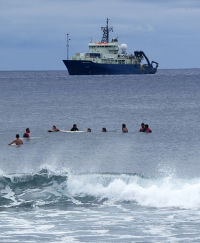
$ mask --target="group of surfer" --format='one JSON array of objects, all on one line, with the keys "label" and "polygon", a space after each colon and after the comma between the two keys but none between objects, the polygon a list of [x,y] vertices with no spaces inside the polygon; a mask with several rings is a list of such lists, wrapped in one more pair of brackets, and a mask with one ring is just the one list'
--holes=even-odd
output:
[{"label": "group of surfer", "polygon": [[[148,124],[141,123],[141,128],[140,126],[139,132],[150,133],[153,131],[149,128]],[[14,144],[19,145],[23,144],[23,142],[20,138],[19,134],[16,134],[16,139],[9,143],[8,145],[10,145]],[[28,128],[26,128],[25,133],[23,135],[24,138],[30,138],[30,129]],[[53,125],[51,129],[47,131],[50,132],[58,132],[61,130],[59,129],[54,125]],[[128,133],[128,128],[127,130],[126,124],[123,123],[122,126],[122,132],[124,133]],[[70,131],[79,131],[78,126],[77,128],[77,124],[73,124],[73,126]],[[102,132],[107,132],[107,130],[104,126],[102,129]],[[90,127],[89,129],[88,127],[87,132],[91,132],[92,131]]]},{"label": "group of surfer", "polygon": [[[149,128],[148,124],[141,123],[141,129],[140,127],[139,132],[151,133],[153,131]],[[48,132],[56,132],[61,131],[54,125],[53,124],[52,129],[48,130]],[[128,133],[128,128],[127,130],[126,124],[122,124],[122,132],[124,133]],[[73,126],[70,131],[79,131],[78,126],[77,128],[77,124],[73,124]],[[102,129],[102,132],[107,132],[107,130],[104,126]],[[87,132],[91,132],[92,131],[90,127],[89,129],[88,127]]]},{"label": "group of surfer", "polygon": [[141,123],[141,127],[139,131],[140,132],[150,133],[153,131],[149,128],[148,124]]},{"label": "group of surfer", "polygon": [[[53,124],[52,129],[48,130],[48,132],[56,132],[61,131],[54,125]],[[79,131],[78,126],[77,128],[77,124],[73,124],[73,126],[70,131]],[[91,132],[91,129],[89,128],[86,130],[89,132]]]},{"label": "group of surfer", "polygon": [[[19,134],[16,134],[16,139],[9,143],[8,145],[10,145],[14,144],[19,145],[23,144],[23,142],[20,138]],[[26,128],[25,133],[23,135],[24,138],[30,138],[30,129],[28,128]]]}]

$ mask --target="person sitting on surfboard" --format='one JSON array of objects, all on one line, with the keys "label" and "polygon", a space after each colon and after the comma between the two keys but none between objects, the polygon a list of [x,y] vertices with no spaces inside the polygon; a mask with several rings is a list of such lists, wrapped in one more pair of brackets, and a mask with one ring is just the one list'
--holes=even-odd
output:
[{"label": "person sitting on surfboard", "polygon": [[141,129],[140,127],[139,132],[145,132],[145,124],[143,123],[141,123]]},{"label": "person sitting on surfboard", "polygon": [[15,143],[16,145],[20,145],[24,143],[23,142],[19,137],[20,137],[19,134],[16,134],[16,139],[14,140],[10,143],[7,145],[11,145]]},{"label": "person sitting on surfboard", "polygon": [[124,133],[128,133],[128,128],[127,130],[126,124],[122,124],[122,132]]},{"label": "person sitting on surfboard", "polygon": [[24,138],[30,138],[29,132],[30,134],[30,129],[28,128],[26,128],[26,130],[24,134],[23,135]]},{"label": "person sitting on surfboard", "polygon": [[61,131],[54,125],[53,125],[51,130],[48,130],[48,132],[56,132]]},{"label": "person sitting on surfboard", "polygon": [[78,129],[76,124],[73,124],[73,128],[72,126],[71,131],[79,131],[79,129]]},{"label": "person sitting on surfboard", "polygon": [[88,127],[87,132],[91,132],[91,128],[89,128]]}]

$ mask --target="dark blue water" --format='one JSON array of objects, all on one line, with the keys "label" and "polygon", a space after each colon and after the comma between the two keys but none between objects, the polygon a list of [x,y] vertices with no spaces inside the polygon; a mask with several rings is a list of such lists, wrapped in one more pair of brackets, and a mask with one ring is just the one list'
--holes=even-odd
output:
[{"label": "dark blue water", "polygon": [[[103,76],[68,76],[66,71],[32,72],[0,72],[0,213],[0,242],[162,242],[198,242],[200,238],[199,232],[200,206],[200,165],[199,138],[200,124],[199,120],[200,102],[200,68],[187,70],[161,70],[155,75]],[[91,133],[47,133],[54,123],[60,129],[69,130],[75,122],[81,130],[93,129]],[[31,131],[31,139],[23,139],[24,145],[19,147],[7,145],[18,133],[22,136],[27,126]],[[148,123],[153,132],[150,134],[138,133],[141,122]],[[121,134],[121,123],[127,123],[129,134]],[[101,127],[107,127],[108,133],[101,133]]]}]

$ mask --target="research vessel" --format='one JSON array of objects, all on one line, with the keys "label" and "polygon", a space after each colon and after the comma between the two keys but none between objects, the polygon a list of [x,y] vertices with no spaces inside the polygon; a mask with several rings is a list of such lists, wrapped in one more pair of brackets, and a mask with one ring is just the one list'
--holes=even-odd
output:
[{"label": "research vessel", "polygon": [[[67,68],[70,75],[103,75],[138,74],[155,74],[158,67],[158,63],[154,61],[150,62],[148,58],[143,51],[134,51],[134,53],[130,54],[127,53],[127,44],[118,45],[118,38],[114,38],[109,42],[109,35],[113,28],[109,26],[109,19],[107,18],[105,27],[101,27],[103,34],[102,38],[100,42],[91,42],[88,44],[89,52],[85,53],[76,53],[72,58],[72,60],[62,60]],[[69,48],[69,39],[67,39],[67,48]]]}]

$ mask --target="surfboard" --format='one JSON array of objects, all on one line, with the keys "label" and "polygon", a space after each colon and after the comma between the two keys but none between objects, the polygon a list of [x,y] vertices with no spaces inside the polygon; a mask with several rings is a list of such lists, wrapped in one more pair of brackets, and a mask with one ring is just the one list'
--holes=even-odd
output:
[{"label": "surfboard", "polygon": [[88,131],[84,131],[82,130],[76,131],[64,130],[60,130],[60,132],[67,133],[83,133]]},{"label": "surfboard", "polygon": [[7,145],[12,146],[20,146],[24,144],[18,144],[18,145],[14,143],[14,144],[9,145],[9,144]]}]

